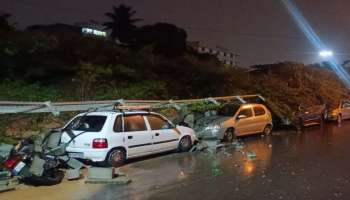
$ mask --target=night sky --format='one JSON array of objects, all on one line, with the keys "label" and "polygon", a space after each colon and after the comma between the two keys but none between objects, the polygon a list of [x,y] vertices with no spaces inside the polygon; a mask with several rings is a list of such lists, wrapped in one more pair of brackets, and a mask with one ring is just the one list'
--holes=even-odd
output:
[{"label": "night sky", "polygon": [[[104,13],[110,10],[112,5],[116,5],[121,2],[131,6],[138,12],[137,17],[145,19],[141,24],[159,22],[168,22],[173,23],[185,29],[191,41],[199,41],[203,44],[210,47],[221,46],[241,54],[240,63],[245,66],[256,64],[272,63],[286,60],[309,63],[322,61],[315,50],[295,24],[280,0],[158,0],[130,0],[126,1],[104,0],[97,1],[93,0],[0,0],[0,12],[9,12],[13,14],[12,21],[17,22],[20,29],[33,24],[66,23],[83,22],[93,19],[101,22],[105,20]],[[337,54],[337,58],[341,61],[350,58],[350,16],[349,12],[350,0],[295,0],[296,3],[324,42]]]}]

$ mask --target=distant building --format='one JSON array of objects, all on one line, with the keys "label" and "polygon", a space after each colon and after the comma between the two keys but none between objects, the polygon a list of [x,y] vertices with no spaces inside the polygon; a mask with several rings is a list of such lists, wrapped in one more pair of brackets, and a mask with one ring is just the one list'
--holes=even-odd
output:
[{"label": "distant building", "polygon": [[194,49],[199,53],[204,54],[208,54],[216,56],[219,61],[224,64],[228,66],[238,66],[239,62],[239,54],[233,53],[221,47],[211,48],[203,46],[200,45],[199,42],[189,42],[188,45]]},{"label": "distant building", "polygon": [[77,34],[81,34],[89,36],[100,37],[106,38],[107,36],[107,32],[103,30],[103,27],[95,25],[88,24],[86,23],[82,23],[74,25],[65,24],[59,23],[55,24],[47,25],[34,25],[27,27],[28,32],[29,31],[42,32],[53,34],[72,33]]},{"label": "distant building", "polygon": [[82,34],[90,36],[102,37],[106,38],[108,35],[109,34],[105,31],[104,27],[97,22],[92,20],[91,20],[88,22],[76,23],[75,25],[82,28],[81,29]]}]

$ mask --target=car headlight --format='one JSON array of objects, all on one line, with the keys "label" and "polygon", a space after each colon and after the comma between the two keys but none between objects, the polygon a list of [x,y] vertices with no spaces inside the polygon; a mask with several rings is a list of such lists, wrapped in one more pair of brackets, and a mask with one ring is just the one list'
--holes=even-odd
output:
[{"label": "car headlight", "polygon": [[206,126],[205,131],[218,132],[220,129],[221,128],[220,125],[212,125],[207,127]]}]

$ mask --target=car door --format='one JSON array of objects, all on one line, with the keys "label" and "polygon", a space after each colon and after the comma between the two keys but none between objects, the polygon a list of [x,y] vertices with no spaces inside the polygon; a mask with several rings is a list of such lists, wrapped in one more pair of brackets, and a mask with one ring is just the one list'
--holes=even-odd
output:
[{"label": "car door", "polygon": [[123,117],[124,125],[124,136],[125,144],[128,148],[128,155],[129,157],[133,157],[148,154],[153,151],[152,150],[152,136],[146,125],[144,116],[139,114],[134,114],[130,115],[126,115]]},{"label": "car door", "polygon": [[265,110],[262,106],[258,106],[258,105],[253,107],[254,115],[254,121],[253,119],[254,127],[254,132],[259,133],[257,132],[262,132],[265,127],[267,123],[268,118],[267,114]]},{"label": "car door", "polygon": [[[238,114],[236,117],[236,124],[235,131],[237,135],[245,135],[254,132],[254,125],[253,121],[254,119],[253,112],[251,107],[243,107],[238,113]],[[239,118],[239,116],[244,116],[244,118]]]},{"label": "car door", "polygon": [[153,151],[158,152],[169,150],[177,148],[178,142],[180,135],[180,134],[172,124],[162,117],[158,115],[153,114],[149,114],[148,116],[147,114],[147,119],[150,130],[151,128],[151,132],[153,139]]}]

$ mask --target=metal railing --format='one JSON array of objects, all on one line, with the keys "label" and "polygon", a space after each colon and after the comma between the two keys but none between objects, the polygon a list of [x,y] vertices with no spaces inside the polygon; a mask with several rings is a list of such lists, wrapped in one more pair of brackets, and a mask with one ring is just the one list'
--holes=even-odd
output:
[{"label": "metal railing", "polygon": [[253,98],[257,98],[263,101],[266,101],[262,96],[258,95],[241,95],[239,96],[234,96],[214,97],[194,99],[176,100],[122,100],[124,99],[105,101],[98,101],[64,102],[32,102],[10,101],[0,101],[0,114],[21,113],[53,113],[54,115],[58,115],[62,112],[80,111],[95,110],[110,110],[114,109],[116,104],[120,105],[120,107],[128,109],[145,108],[175,107],[177,109],[181,109],[181,105],[185,105],[200,102],[210,102],[216,104],[220,104],[219,102],[239,100],[242,104],[246,102],[246,99]]}]

